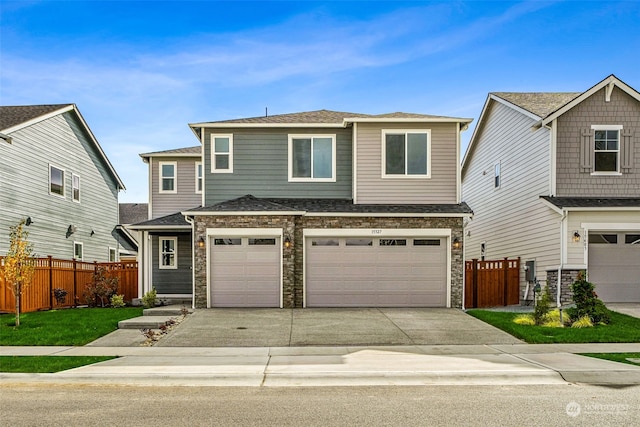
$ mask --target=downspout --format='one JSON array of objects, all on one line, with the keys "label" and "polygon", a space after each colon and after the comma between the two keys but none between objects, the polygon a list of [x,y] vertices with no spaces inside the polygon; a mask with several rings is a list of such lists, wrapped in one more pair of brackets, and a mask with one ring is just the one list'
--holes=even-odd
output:
[{"label": "downspout", "polygon": [[[192,252],[192,267],[191,265],[192,273],[192,309],[195,309],[195,250],[196,252],[195,245],[196,240],[195,237],[195,226],[193,218],[188,216],[184,216],[185,220],[191,225],[192,239],[192,246],[191,244]],[[204,165],[203,167],[203,178],[204,176]],[[203,190],[204,192],[204,187]]]},{"label": "downspout", "polygon": [[559,310],[561,307],[561,272],[564,265],[564,255],[566,248],[566,242],[565,238],[566,234],[566,224],[567,212],[563,209],[562,213],[561,224],[561,236],[560,244],[561,242],[560,253],[560,264],[558,268],[557,275],[557,287],[556,304]]}]

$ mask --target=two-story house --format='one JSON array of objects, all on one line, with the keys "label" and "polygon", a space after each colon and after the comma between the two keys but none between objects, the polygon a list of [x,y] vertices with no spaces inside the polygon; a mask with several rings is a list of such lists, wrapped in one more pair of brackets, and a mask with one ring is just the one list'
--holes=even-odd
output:
[{"label": "two-story house", "polygon": [[[462,220],[471,216],[471,210],[460,199],[460,135],[472,119],[401,113],[370,115],[321,110],[309,112],[190,124],[201,143],[202,201],[172,216],[173,207],[164,211],[165,215],[137,226],[167,227],[165,244],[147,244],[152,262],[159,261],[162,275],[173,265],[177,269],[191,256],[192,275],[182,274],[182,280],[192,283],[194,307],[355,307],[378,306],[462,307],[463,289]],[[152,173],[151,186],[168,189],[160,180]],[[179,194],[180,162],[176,190]],[[176,176],[168,170],[166,177]]]},{"label": "two-story house", "polygon": [[[519,257],[532,268],[531,275],[550,286],[557,303],[570,302],[570,286],[580,270],[586,270],[600,297],[607,302],[640,302],[640,94],[612,74],[583,93],[524,93],[498,92],[489,94],[463,160],[463,199],[474,210],[474,216],[465,227],[465,258],[500,259],[504,257]],[[522,271],[522,299],[531,299],[532,284],[525,281]]]},{"label": "two-story house", "polygon": [[192,228],[180,211],[201,206],[203,198],[203,185],[202,146],[198,146],[141,154],[141,158],[148,166],[149,188],[149,198],[147,220],[127,227],[138,233],[139,289],[140,296],[154,288],[161,299],[192,304],[193,295]]},{"label": "two-story house", "polygon": [[0,254],[5,254],[9,247],[9,227],[24,219],[36,256],[52,256],[56,258],[106,262],[118,260],[121,237],[117,228],[118,221],[118,192],[126,188],[75,104],[56,105],[0,106],[0,211]]}]

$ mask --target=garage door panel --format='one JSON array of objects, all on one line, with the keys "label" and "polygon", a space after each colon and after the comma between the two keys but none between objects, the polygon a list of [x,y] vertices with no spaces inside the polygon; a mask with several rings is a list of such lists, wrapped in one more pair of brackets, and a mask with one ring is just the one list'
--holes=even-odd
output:
[{"label": "garage door panel", "polygon": [[640,302],[640,245],[625,244],[624,234],[620,234],[617,244],[589,244],[589,262],[588,267],[589,281],[593,283],[597,294],[604,302]]},{"label": "garage door panel", "polygon": [[446,305],[447,275],[446,269],[447,259],[444,239],[431,239],[442,244],[433,246],[414,246],[409,238],[397,239],[406,245],[390,246],[383,245],[394,239],[386,239],[381,246],[380,239],[360,239],[360,242],[371,241],[373,246],[346,246],[345,242],[350,239],[333,239],[340,242],[340,246],[312,246],[309,241],[306,247],[306,306],[342,307],[389,306],[441,307]]}]

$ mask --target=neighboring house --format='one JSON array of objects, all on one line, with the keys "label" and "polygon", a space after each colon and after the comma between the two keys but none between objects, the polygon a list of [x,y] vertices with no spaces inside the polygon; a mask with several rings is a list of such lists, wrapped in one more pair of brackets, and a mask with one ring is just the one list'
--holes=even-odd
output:
[{"label": "neighboring house", "polygon": [[123,236],[121,240],[120,259],[123,261],[133,261],[137,260],[137,255],[139,240],[138,231],[130,228],[132,224],[138,223],[148,219],[148,212],[149,208],[147,203],[119,203],[119,223],[118,228]]},{"label": "neighboring house", "polygon": [[0,231],[5,238],[0,238],[0,254],[5,254],[9,247],[9,226],[17,224],[21,220],[26,220],[27,230],[37,256],[52,256],[56,258],[106,262],[117,260],[119,251],[118,212],[118,194],[124,185],[82,116],[74,104],[57,105],[9,106],[0,107],[0,131],[3,140],[0,144]]},{"label": "neighboring house", "polygon": [[155,287],[160,298],[167,300],[193,302],[192,228],[179,211],[201,206],[203,194],[202,146],[171,150],[141,154],[143,161],[148,164],[149,188],[149,201],[146,221],[140,221],[129,228],[138,232],[139,246],[138,251],[140,296]]},{"label": "neighboring house", "polygon": [[[640,93],[612,75],[582,93],[490,93],[463,161],[463,199],[474,210],[474,217],[465,227],[465,259],[479,258],[494,259],[521,257],[523,264],[531,260],[532,274],[549,285],[558,303],[570,302],[570,286],[580,270],[586,270],[600,297],[607,302],[640,302]],[[527,283],[522,271],[523,299],[532,299],[532,282]]]},{"label": "neighboring house", "polygon": [[[159,247],[143,238],[149,269],[158,270],[158,277],[183,268],[183,280],[192,282],[194,307],[361,307],[374,306],[461,307],[463,282],[462,235],[463,220],[471,216],[471,211],[460,199],[460,132],[466,129],[471,119],[400,113],[369,115],[322,110],[309,112],[194,124],[190,125],[202,144],[200,161],[203,166],[202,198],[179,213],[158,218],[136,226],[144,231],[147,226],[166,231]],[[163,187],[151,173],[151,191]],[[177,160],[177,191],[180,195],[180,159]],[[142,156],[153,160],[159,153]],[[167,215],[176,209],[164,208]],[[154,199],[151,212],[157,212]],[[185,197],[194,191],[186,189]]]}]

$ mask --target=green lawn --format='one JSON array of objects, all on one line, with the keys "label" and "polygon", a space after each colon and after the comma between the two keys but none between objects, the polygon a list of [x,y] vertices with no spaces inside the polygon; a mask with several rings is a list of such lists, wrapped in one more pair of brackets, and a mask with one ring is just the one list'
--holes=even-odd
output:
[{"label": "green lawn", "polygon": [[576,329],[572,328],[554,328],[520,325],[513,323],[513,319],[520,313],[490,311],[484,310],[469,310],[467,313],[508,333],[529,343],[640,343],[640,319],[611,311],[611,323],[607,325],[597,325],[591,328]]},{"label": "green lawn", "polygon": [[15,373],[52,373],[113,359],[113,356],[0,356],[0,372]]},{"label": "green lawn", "polygon": [[82,308],[44,311],[21,314],[20,319],[21,323],[19,327],[15,327],[15,316],[11,314],[0,315],[0,346],[51,346],[55,345],[74,346],[84,345],[117,329],[117,323],[121,320],[141,316],[143,308],[139,307],[126,307],[124,308]]},{"label": "green lawn", "polygon": [[613,361],[618,362],[630,364],[636,366],[640,366],[640,363],[635,363],[626,359],[629,358],[640,359],[640,353],[583,353],[580,355],[591,357]]}]

